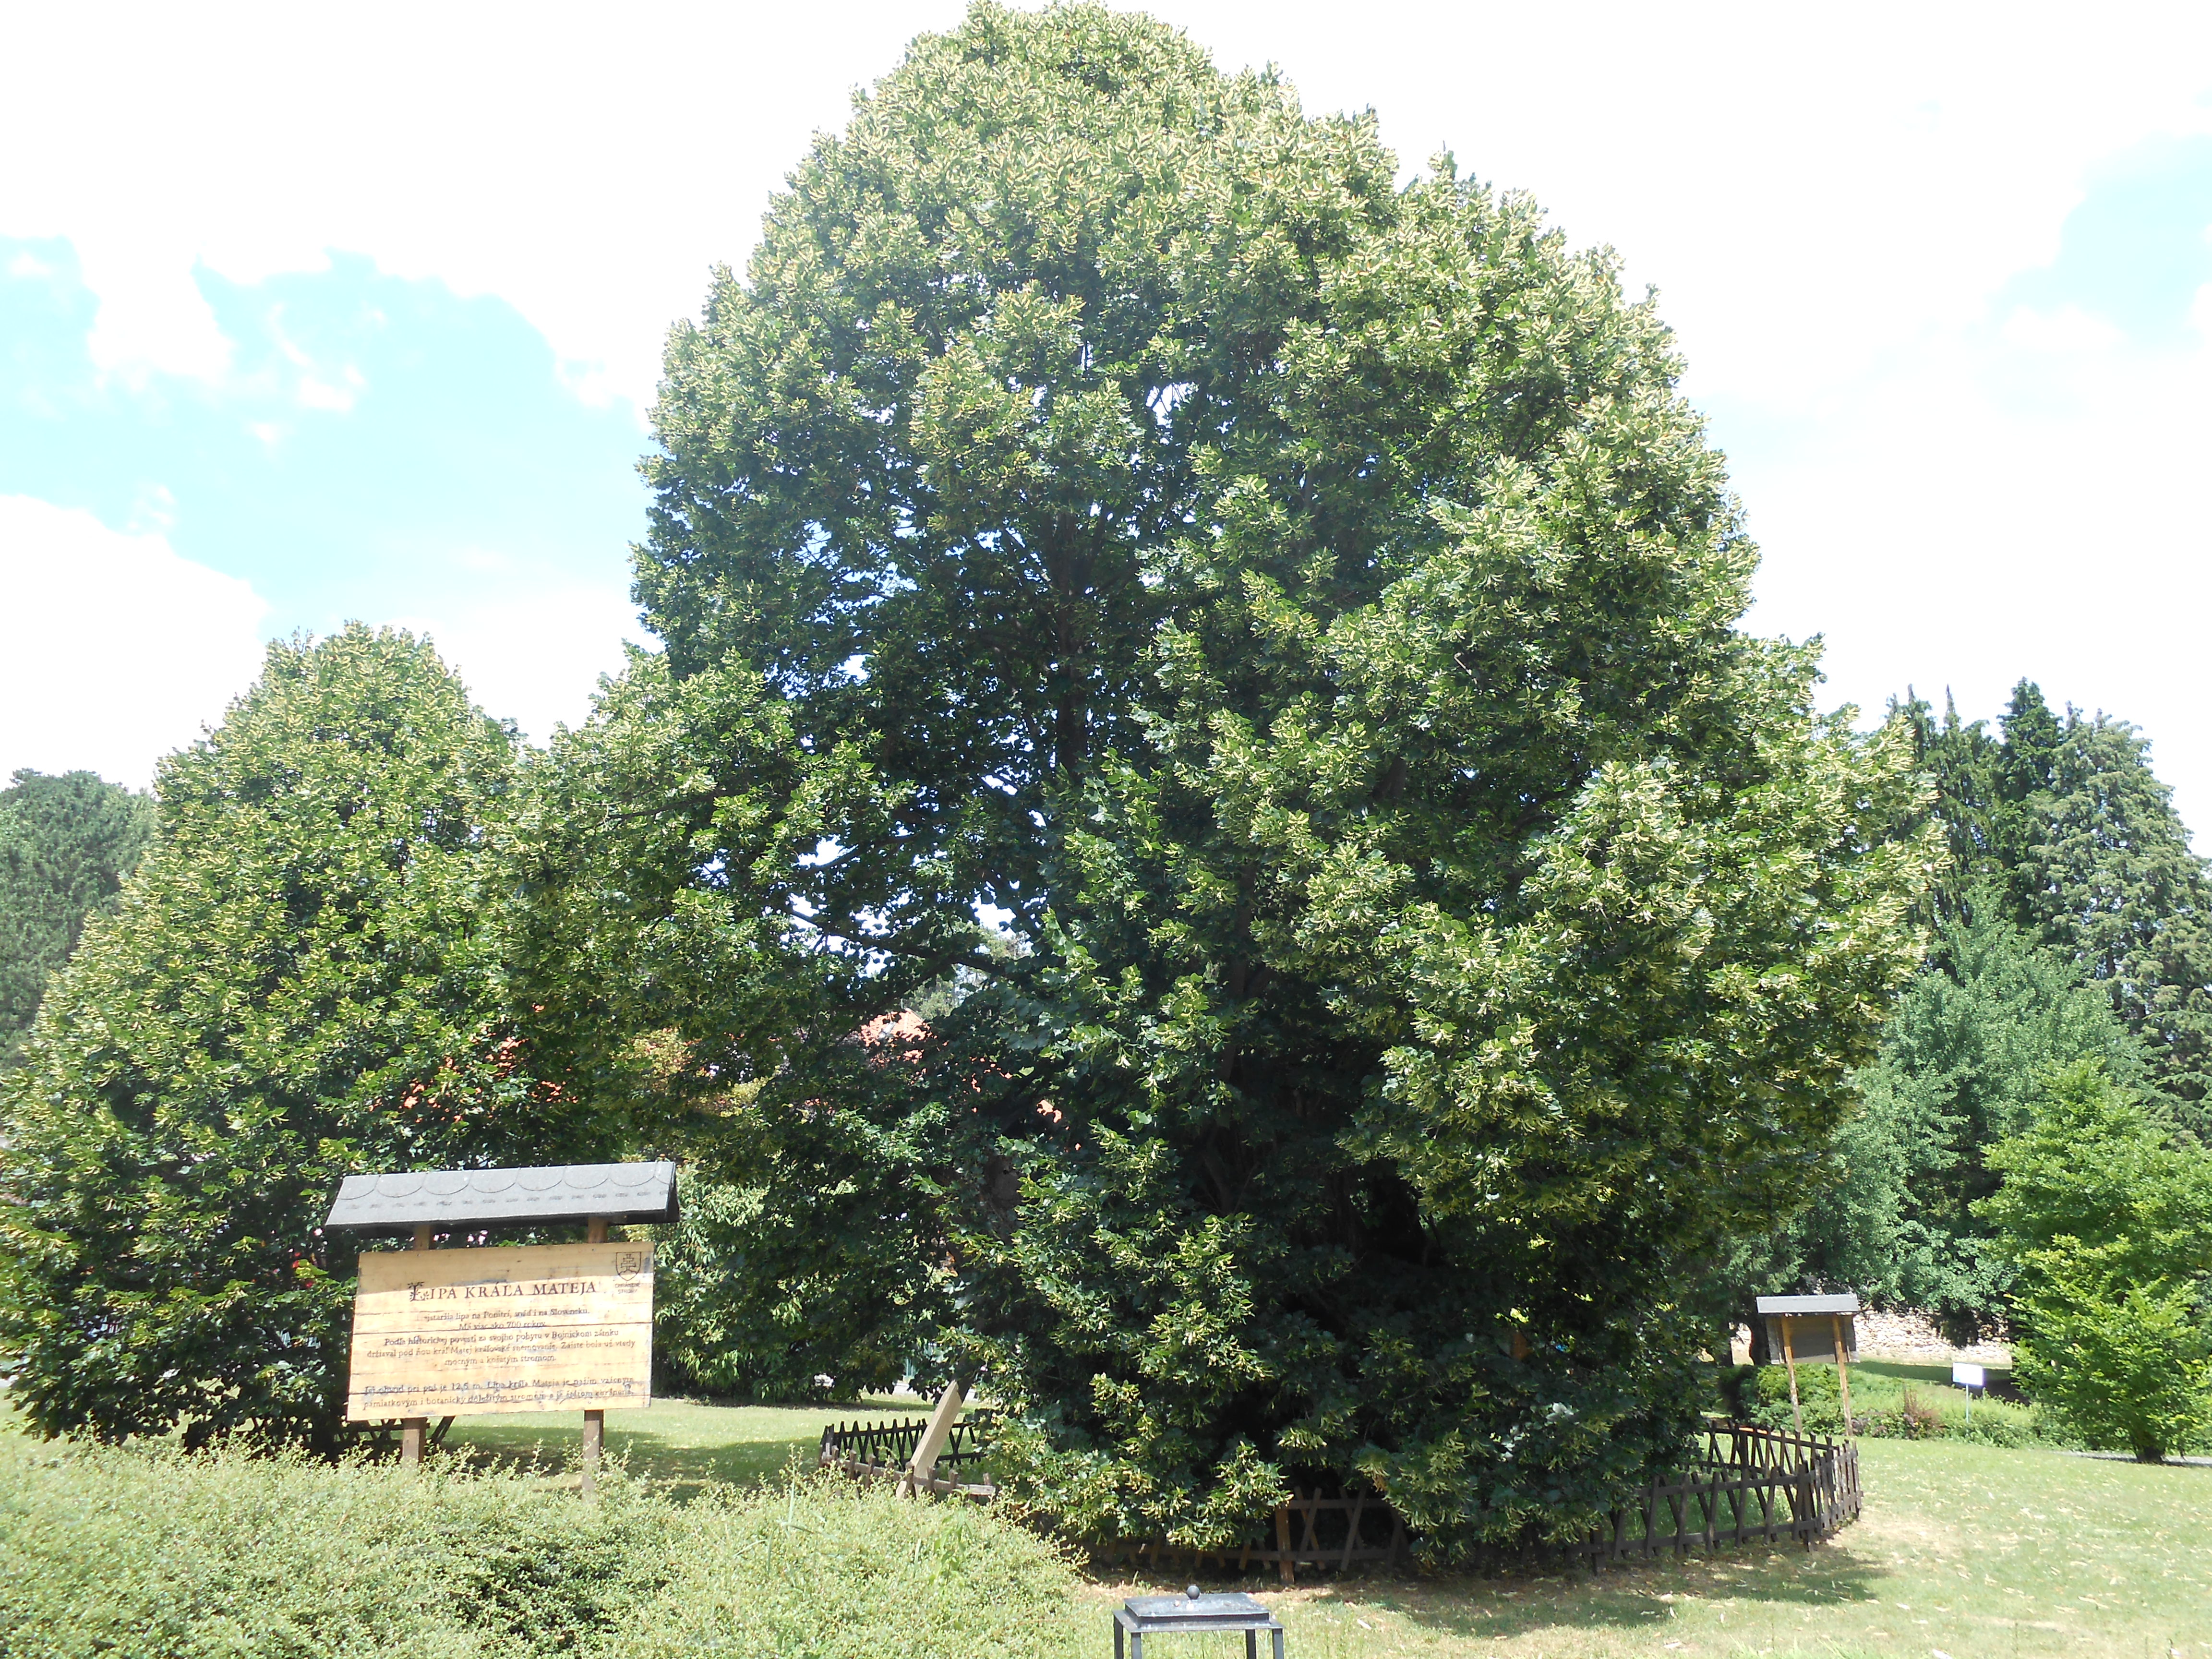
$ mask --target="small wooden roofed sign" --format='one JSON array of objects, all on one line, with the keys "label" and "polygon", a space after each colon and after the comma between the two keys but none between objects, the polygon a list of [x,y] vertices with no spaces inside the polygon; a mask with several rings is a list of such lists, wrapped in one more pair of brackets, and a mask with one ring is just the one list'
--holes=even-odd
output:
[{"label": "small wooden roofed sign", "polygon": [[325,1224],[325,1228],[373,1234],[410,1234],[424,1224],[439,1232],[494,1225],[529,1225],[574,1220],[603,1219],[610,1223],[672,1222],[678,1218],[676,1165],[671,1161],[361,1175],[344,1178]]},{"label": "small wooden roofed sign", "polygon": [[1758,1297],[1757,1310],[1765,1325],[1769,1353],[1784,1352],[1783,1322],[1788,1319],[1795,1360],[1832,1364],[1836,1356],[1835,1340],[1839,1334],[1844,1344],[1846,1360],[1857,1358],[1856,1317],[1860,1310],[1856,1294],[1804,1295]]},{"label": "small wooden roofed sign", "polygon": [[1832,1362],[1837,1365],[1845,1437],[1853,1433],[1848,1362],[1856,1356],[1856,1317],[1860,1307],[1855,1293],[1816,1295],[1762,1296],[1756,1298],[1757,1310],[1766,1327],[1769,1352],[1778,1346],[1788,1369],[1793,1419],[1801,1437],[1804,1432],[1796,1370],[1799,1360]]},{"label": "small wooden roofed sign", "polygon": [[[677,1219],[676,1166],[665,1162],[367,1174],[343,1180],[325,1226],[360,1234],[412,1234],[412,1249],[363,1250],[359,1259],[348,1374],[348,1419],[400,1422],[402,1462],[420,1462],[431,1416],[581,1408],[585,1421],[581,1486],[593,1491],[606,1408],[650,1406],[654,1245],[609,1240],[611,1224]],[[433,1249],[434,1239],[503,1226],[539,1226],[581,1220],[589,1225],[585,1243]]]}]

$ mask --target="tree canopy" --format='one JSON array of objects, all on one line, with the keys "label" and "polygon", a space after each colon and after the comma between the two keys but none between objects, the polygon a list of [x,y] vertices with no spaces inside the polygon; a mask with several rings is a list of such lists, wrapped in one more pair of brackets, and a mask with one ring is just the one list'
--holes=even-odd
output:
[{"label": "tree canopy", "polygon": [[[753,1224],[914,1332],[924,1370],[983,1365],[1016,1419],[1006,1452],[1032,1499],[1074,1529],[1215,1545],[1243,1534],[1296,1477],[1379,1485],[1436,1546],[1570,1521],[1675,1449],[1693,1417],[1699,1327],[1672,1290],[1672,1269],[1783,1206],[1809,1176],[1917,942],[1905,916],[1931,865],[1905,734],[1814,714],[1813,653],[1737,632],[1755,561],[1652,302],[1623,296],[1609,253],[1572,251],[1530,202],[1462,179],[1447,157],[1404,189],[1370,118],[1308,118],[1273,76],[1227,76],[1162,24],[1084,6],[1028,15],[978,4],[954,33],[926,38],[793,173],[745,274],[719,273],[702,321],[671,334],[637,593],[666,653],[635,662],[589,726],[557,744],[527,825],[528,995],[563,1064],[611,1096],[679,1100],[707,1157],[763,1196]],[[981,985],[910,1042],[866,1035],[951,971]]]},{"label": "tree canopy", "polygon": [[33,1021],[47,981],[75,949],[87,917],[112,902],[143,853],[153,830],[152,800],[83,770],[51,776],[27,769],[16,771],[9,787],[0,792],[0,1066],[5,1066]]},{"label": "tree canopy", "polygon": [[1936,811],[1953,854],[1949,874],[1939,886],[1939,904],[1955,915],[1974,885],[1993,884],[2004,892],[2014,921],[2073,963],[2107,995],[2122,1020],[2142,1039],[2154,1070],[2151,1083],[2200,1135],[2212,1134],[2206,1102],[2212,1087],[2212,884],[2171,800],[2171,792],[2151,771],[2148,743],[2126,722],[2069,708],[2056,716],[2034,684],[2023,680],[2015,689],[1998,736],[1948,710],[1940,723],[1923,702],[1905,705],[1920,755],[1938,784]]},{"label": "tree canopy", "polygon": [[210,736],[163,761],[158,778],[159,838],[114,915],[99,917],[46,998],[19,1067],[0,1086],[0,1227],[6,1234],[0,1340],[17,1364],[10,1395],[42,1430],[160,1434],[183,1421],[191,1441],[224,1431],[332,1447],[341,1425],[352,1248],[318,1231],[340,1178],[360,1170],[530,1159],[547,1145],[587,1152],[597,1132],[572,1101],[536,1083],[500,996],[497,866],[488,834],[507,810],[514,737],[477,710],[425,641],[355,627],[325,640],[272,644],[261,677]]},{"label": "tree canopy", "polygon": [[2051,1079],[2086,1063],[2130,1090],[2145,1086],[2150,1069],[2141,1044],[2076,967],[2012,924],[1999,891],[1983,889],[1968,913],[1941,928],[1927,968],[1904,995],[1885,1030],[1878,1059],[1857,1076],[1868,1125],[1892,1156],[1889,1211],[1859,1224],[1866,1250],[1856,1272],[1819,1275],[1931,1311],[1964,1339],[2006,1318],[2013,1281],[2008,1257],[1975,1210],[1997,1190],[2002,1177],[1989,1158],[1998,1144],[2027,1131],[2045,1106]]},{"label": "tree canopy", "polygon": [[2149,1462],[2199,1440],[2212,1418],[2212,1319],[2207,1319],[2207,1290],[2212,1290],[2212,1152],[2174,1137],[2091,1060],[2052,1074],[2045,1103],[2030,1125],[1990,1152],[1988,1164],[2003,1177],[1998,1190],[1973,1206],[2016,1274],[2017,1373],[2026,1387],[2093,1445],[2124,1447]]}]

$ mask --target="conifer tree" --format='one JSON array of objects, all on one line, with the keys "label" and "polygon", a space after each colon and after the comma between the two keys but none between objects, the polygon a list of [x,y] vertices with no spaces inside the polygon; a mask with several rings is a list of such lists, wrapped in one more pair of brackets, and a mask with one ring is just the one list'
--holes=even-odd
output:
[{"label": "conifer tree", "polygon": [[2029,1129],[2054,1075],[2087,1064],[2131,1094],[2145,1087],[2150,1069],[2141,1044],[2075,965],[2013,924],[1998,890],[1984,887],[1973,896],[1966,916],[1942,927],[1925,969],[1905,995],[1883,1033],[1881,1054],[1856,1079],[1869,1130],[1891,1150],[1893,1210],[1872,1224],[1887,1243],[1875,1276],[1824,1275],[1935,1313],[1958,1340],[1969,1341],[2004,1318],[2012,1286],[2009,1261],[1976,1211],[2000,1183],[1988,1158],[1997,1143]]},{"label": "conifer tree", "polygon": [[32,1022],[46,983],[75,949],[87,917],[111,903],[143,853],[152,830],[152,800],[83,771],[51,776],[27,769],[16,772],[9,787],[0,791],[0,1066],[4,1066]]},{"label": "conifer tree", "polygon": [[2012,921],[2069,962],[2107,996],[2118,1016],[2141,1040],[2151,1069],[2144,1082],[2185,1127],[2212,1133],[2206,1101],[2212,1085],[2212,884],[2171,801],[2171,792],[2150,770],[2148,743],[2124,722],[2069,708],[2056,716],[2033,683],[2020,682],[1996,735],[1982,722],[1962,723],[1948,702],[1939,723],[1927,703],[1910,695],[1892,710],[1912,734],[1917,761],[1936,786],[1933,811],[1951,856],[1929,893],[1927,919],[1943,922],[1966,917],[1972,900],[2000,895]]},{"label": "conifer tree", "polygon": [[2002,801],[1998,845],[2017,915],[2099,985],[2151,1055],[2154,1083],[2200,1134],[2212,1131],[2207,1093],[2212,1091],[2212,884],[2164,786],[2149,768],[2148,744],[2124,722],[2068,708],[2063,720],[2052,714],[2034,684],[2022,681],[2008,710],[1997,773]]}]

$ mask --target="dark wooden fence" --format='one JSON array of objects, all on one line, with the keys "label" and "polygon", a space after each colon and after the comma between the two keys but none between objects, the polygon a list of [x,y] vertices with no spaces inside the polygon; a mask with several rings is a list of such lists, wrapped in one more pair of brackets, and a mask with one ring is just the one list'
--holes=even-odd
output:
[{"label": "dark wooden fence", "polygon": [[[836,1424],[824,1429],[817,1459],[818,1467],[837,1469],[857,1479],[902,1480],[927,1427],[926,1419],[912,1419],[879,1425]],[[988,1503],[997,1495],[997,1487],[987,1478],[965,1482],[958,1478],[964,1466],[976,1465],[986,1454],[996,1413],[981,1409],[966,1414],[956,1424],[923,1488],[940,1494],[961,1496]]]},{"label": "dark wooden fence", "polygon": [[[1566,1549],[1595,1565],[1748,1542],[1796,1542],[1808,1548],[1860,1515],[1861,1499],[1856,1445],[1708,1419],[1699,1454],[1687,1470],[1640,1489]],[[1402,1520],[1379,1494],[1294,1490],[1292,1499],[1274,1510],[1272,1538],[1218,1550],[1198,1551],[1157,1541],[1117,1540],[1094,1548],[1102,1562],[1162,1569],[1244,1573],[1273,1565],[1285,1583],[1295,1583],[1299,1568],[1340,1572],[1374,1565],[1394,1570],[1406,1559],[1409,1541]],[[902,1479],[927,1425],[913,1419],[882,1425],[837,1425],[824,1431],[819,1462],[861,1479]],[[927,1489],[989,1502],[998,1490],[988,1480],[962,1482],[957,1474],[986,1455],[992,1414],[977,1412],[957,1425]]]},{"label": "dark wooden fence", "polygon": [[1341,1571],[1365,1565],[1395,1568],[1403,1561],[1408,1540],[1401,1519],[1378,1495],[1356,1493],[1326,1496],[1318,1489],[1310,1492],[1294,1489],[1291,1500],[1274,1510],[1272,1545],[1255,1542],[1219,1550],[1194,1550],[1156,1542],[1121,1541],[1095,1547],[1093,1555],[1109,1564],[1244,1573],[1256,1567],[1275,1566],[1283,1583],[1295,1583],[1299,1567]]},{"label": "dark wooden fence", "polygon": [[1653,1559],[1746,1541],[1795,1541],[1808,1548],[1858,1516],[1862,1508],[1856,1445],[1783,1433],[1709,1419],[1705,1427],[1705,1455],[1698,1465],[1673,1480],[1654,1481],[1614,1510],[1573,1549],[1594,1563]]}]

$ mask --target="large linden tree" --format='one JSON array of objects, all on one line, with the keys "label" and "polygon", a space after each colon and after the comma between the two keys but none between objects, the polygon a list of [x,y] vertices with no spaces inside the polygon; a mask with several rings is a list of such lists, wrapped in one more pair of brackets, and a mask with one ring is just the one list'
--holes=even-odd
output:
[{"label": "large linden tree", "polygon": [[[751,260],[671,336],[637,591],[665,654],[641,659],[550,766],[534,843],[535,999],[601,1088],[687,1102],[724,1176],[753,1194],[749,1271],[834,1310],[791,1340],[904,1353],[930,1376],[979,1367],[1013,1421],[1002,1455],[1032,1502],[1073,1531],[1216,1546],[1243,1537],[1294,1482],[1381,1489],[1436,1549],[1567,1525],[1678,1450],[1698,1410],[1697,1351],[1712,1340],[1686,1291],[1726,1239],[1802,1200],[1881,1012],[1918,951],[1904,915],[1930,863],[1905,744],[1814,712],[1814,653],[1738,632],[1756,562],[1652,302],[1624,298],[1609,254],[1572,250],[1530,203],[1460,178],[1447,157],[1404,185],[1370,118],[1309,118],[1278,77],[1224,75],[1177,32],[1142,16],[1072,6],[1028,15],[979,4],[955,33],[925,39],[793,172]],[[881,1022],[948,981],[968,994],[921,1032]]]}]

